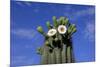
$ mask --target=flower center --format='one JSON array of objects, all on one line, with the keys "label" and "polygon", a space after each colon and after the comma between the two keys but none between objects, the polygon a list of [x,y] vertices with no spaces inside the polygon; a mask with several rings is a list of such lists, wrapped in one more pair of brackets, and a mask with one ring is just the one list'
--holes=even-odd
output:
[{"label": "flower center", "polygon": [[59,29],[63,32],[64,32],[64,28]]},{"label": "flower center", "polygon": [[49,32],[52,34],[53,34],[53,31]]}]

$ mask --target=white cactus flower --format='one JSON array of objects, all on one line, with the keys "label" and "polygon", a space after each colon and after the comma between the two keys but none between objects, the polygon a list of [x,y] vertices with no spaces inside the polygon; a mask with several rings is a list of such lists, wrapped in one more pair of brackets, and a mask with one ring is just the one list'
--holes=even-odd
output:
[{"label": "white cactus flower", "polygon": [[47,34],[49,36],[53,36],[57,33],[56,29],[50,29]]},{"label": "white cactus flower", "polygon": [[66,26],[62,25],[59,25],[58,28],[58,32],[61,34],[65,34],[67,30]]}]

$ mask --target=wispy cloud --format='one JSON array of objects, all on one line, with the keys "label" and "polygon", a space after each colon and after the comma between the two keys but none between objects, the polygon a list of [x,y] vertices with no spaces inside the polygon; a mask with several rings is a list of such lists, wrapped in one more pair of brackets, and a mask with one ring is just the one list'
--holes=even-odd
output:
[{"label": "wispy cloud", "polygon": [[34,10],[35,13],[38,13],[39,11],[38,7],[37,9],[36,7]]},{"label": "wispy cloud", "polygon": [[69,5],[68,5],[64,7],[65,10],[64,15],[68,16],[69,15],[74,14],[69,12],[71,12],[73,7]]},{"label": "wispy cloud", "polygon": [[[80,18],[81,17],[91,15],[95,14],[95,8],[88,8],[90,9],[81,10],[74,12],[73,12],[70,14],[71,19],[75,20]],[[66,16],[70,15],[69,14],[70,13],[65,13]],[[67,8],[66,10],[68,11]],[[70,7],[69,6],[69,8],[70,8]],[[70,12],[70,9],[69,10]]]},{"label": "wispy cloud", "polygon": [[23,6],[23,3],[19,1],[17,1],[16,4],[20,6]]},{"label": "wispy cloud", "polygon": [[17,36],[25,38],[32,39],[37,33],[38,32],[33,29],[15,29],[11,31],[11,33]]},{"label": "wispy cloud", "polygon": [[30,6],[32,5],[31,2],[25,2],[24,1],[25,5]]},{"label": "wispy cloud", "polygon": [[94,8],[90,8],[88,9],[79,11],[75,13],[77,15],[75,16],[79,16],[90,15],[91,15],[95,13],[95,12]]},{"label": "wispy cloud", "polygon": [[[32,2],[28,2],[22,1],[24,2],[19,1],[15,2],[17,3],[17,5],[24,7],[26,6],[31,7],[33,3]],[[37,13],[39,12],[39,5],[37,4],[35,4],[35,7],[32,7],[34,12]]]},{"label": "wispy cloud", "polygon": [[34,61],[33,57],[21,56],[15,56],[12,63],[12,66],[17,66],[15,67],[19,66],[32,65],[34,64],[35,60]]},{"label": "wispy cloud", "polygon": [[29,6],[33,5],[30,3],[32,2],[28,2],[22,1],[24,2],[20,1],[15,2],[20,6],[26,6],[24,5]]},{"label": "wispy cloud", "polygon": [[85,35],[84,33],[86,39],[87,39],[92,42],[94,42],[95,36],[95,26],[93,22],[89,23],[88,22],[84,31]]}]

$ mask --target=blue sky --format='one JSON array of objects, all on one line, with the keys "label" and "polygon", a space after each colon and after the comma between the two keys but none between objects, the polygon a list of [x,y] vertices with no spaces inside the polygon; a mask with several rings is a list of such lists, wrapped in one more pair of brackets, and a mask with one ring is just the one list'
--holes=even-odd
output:
[{"label": "blue sky", "polygon": [[57,16],[58,19],[60,16],[64,16],[69,18],[70,22],[76,24],[77,28],[77,32],[73,35],[73,44],[75,56],[76,62],[83,62],[94,61],[95,59],[95,6],[85,5],[81,5],[63,4],[57,4],[47,3],[31,2],[13,1],[11,3],[11,66],[13,67],[20,66],[35,65],[40,63],[40,54],[39,56],[36,52],[37,48],[43,45],[44,41],[44,40],[43,36],[39,33],[38,33],[36,29],[40,24],[47,33],[46,21],[50,21],[52,25],[52,16]]}]

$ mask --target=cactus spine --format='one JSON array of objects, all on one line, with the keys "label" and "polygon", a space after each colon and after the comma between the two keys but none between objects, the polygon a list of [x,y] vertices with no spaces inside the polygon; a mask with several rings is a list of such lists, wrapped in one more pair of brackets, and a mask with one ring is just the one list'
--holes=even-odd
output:
[{"label": "cactus spine", "polygon": [[47,25],[49,31],[47,32],[49,33],[45,33],[40,25],[37,29],[45,38],[45,43],[42,47],[38,49],[38,54],[42,55],[41,56],[41,64],[51,64],[66,63],[71,63],[75,62],[73,51],[72,46],[72,34],[76,32],[76,28],[75,24],[70,24],[68,18],[62,17],[61,16],[58,20],[55,16],[51,19],[53,19],[54,25],[53,23],[54,26],[51,25],[49,21],[45,24]]}]

